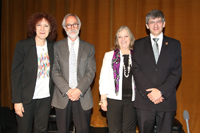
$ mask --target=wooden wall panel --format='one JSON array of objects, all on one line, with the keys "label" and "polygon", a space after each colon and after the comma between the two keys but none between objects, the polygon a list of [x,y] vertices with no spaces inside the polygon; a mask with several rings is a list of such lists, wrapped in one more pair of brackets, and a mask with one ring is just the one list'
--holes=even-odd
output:
[{"label": "wooden wall panel", "polygon": [[133,33],[136,39],[147,36],[145,24],[145,17],[148,12],[153,9],[158,9],[164,12],[166,22],[165,35],[175,38],[181,41],[182,47],[182,56],[183,60],[182,64],[183,68],[183,73],[181,81],[177,91],[177,100],[178,106],[176,118],[180,120],[184,127],[185,132],[186,130],[186,125],[183,116],[183,111],[188,110],[190,117],[189,123],[190,125],[190,131],[195,133],[198,132],[198,125],[200,125],[200,118],[198,114],[200,107],[198,103],[200,100],[199,93],[200,95],[200,78],[199,74],[200,58],[200,45],[199,36],[200,29],[198,24],[200,20],[200,14],[199,16],[200,8],[199,9],[200,1],[194,0],[154,0],[152,1],[146,0],[72,0],[14,0],[2,0],[1,31],[1,89],[0,93],[2,106],[7,106],[13,108],[11,101],[11,83],[10,79],[11,71],[11,65],[16,42],[26,38],[27,20],[32,13],[41,12],[45,12],[55,16],[58,26],[58,33],[57,40],[63,39],[65,33],[61,24],[65,15],[69,13],[73,13],[80,17],[82,24],[80,37],[84,40],[94,44],[97,53],[95,54],[97,66],[96,76],[94,81],[92,90],[94,102],[93,113],[91,119],[91,126],[98,127],[103,127],[107,126],[105,114],[100,109],[98,104],[99,98],[98,82],[102,63],[105,52],[110,51],[114,44],[114,37],[117,30],[120,26],[125,25],[129,27]]}]

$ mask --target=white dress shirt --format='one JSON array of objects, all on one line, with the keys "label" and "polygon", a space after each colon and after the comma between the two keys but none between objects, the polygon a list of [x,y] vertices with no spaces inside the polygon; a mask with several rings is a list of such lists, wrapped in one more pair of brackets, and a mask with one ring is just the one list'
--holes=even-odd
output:
[{"label": "white dress shirt", "polygon": [[[74,49],[76,56],[76,61],[78,59],[78,55],[79,43],[79,37],[77,37],[77,38],[74,42]],[[68,36],[68,46],[70,52],[72,42],[69,38]]]}]

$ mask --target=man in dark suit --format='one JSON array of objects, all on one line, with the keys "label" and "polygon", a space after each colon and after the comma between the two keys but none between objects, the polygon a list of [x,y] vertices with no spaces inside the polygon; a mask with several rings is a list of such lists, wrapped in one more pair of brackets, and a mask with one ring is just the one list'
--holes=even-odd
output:
[{"label": "man in dark suit", "polygon": [[182,69],[181,62],[182,62],[181,55],[181,46],[179,41],[165,36],[163,33],[163,29],[165,26],[165,20],[164,16],[162,12],[158,10],[153,10],[146,15],[146,26],[150,31],[150,35],[144,38],[136,40],[134,45],[133,52],[133,73],[136,85],[136,99],[134,104],[137,110],[137,116],[140,133],[153,133],[155,123],[157,126],[157,133],[171,133],[172,126],[174,121],[175,113],[177,107],[176,102],[176,87],[180,79],[182,73]]},{"label": "man in dark suit", "polygon": [[91,109],[93,106],[93,100],[90,86],[93,81],[95,74],[96,69],[95,56],[95,49],[93,45],[80,39],[78,36],[81,25],[79,18],[75,15],[71,14],[67,14],[63,20],[62,25],[66,32],[68,37],[64,39],[57,42],[54,47],[54,54],[55,58],[53,68],[53,80],[55,84],[55,89],[52,102],[52,106],[54,106],[56,110],[56,118],[58,130],[59,133],[69,133],[69,128],[72,118],[76,128],[76,133],[89,133],[90,127],[90,123]]}]

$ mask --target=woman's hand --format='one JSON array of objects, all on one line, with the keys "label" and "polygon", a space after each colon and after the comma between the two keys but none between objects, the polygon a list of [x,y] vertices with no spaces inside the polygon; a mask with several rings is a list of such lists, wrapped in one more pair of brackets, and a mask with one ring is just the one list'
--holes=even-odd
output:
[{"label": "woman's hand", "polygon": [[15,113],[21,117],[23,117],[24,110],[23,105],[22,103],[15,103],[14,105]]},{"label": "woman's hand", "polygon": [[101,108],[103,111],[107,111],[107,107],[108,103],[107,104],[107,99],[103,100],[101,104]]},{"label": "woman's hand", "polygon": [[105,95],[101,95],[101,101],[100,102],[101,108],[103,111],[107,111],[107,104],[108,106],[107,99],[107,94],[103,94]]}]

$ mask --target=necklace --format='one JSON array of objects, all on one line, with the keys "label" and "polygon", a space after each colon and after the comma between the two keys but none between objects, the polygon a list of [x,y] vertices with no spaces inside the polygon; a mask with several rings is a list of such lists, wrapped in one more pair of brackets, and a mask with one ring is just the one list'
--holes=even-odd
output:
[{"label": "necklace", "polygon": [[43,49],[41,50],[45,51],[45,45],[44,45],[40,47]]},{"label": "necklace", "polygon": [[130,69],[131,62],[130,59],[130,55],[129,53],[128,66],[127,67],[128,71],[126,75],[126,70],[124,62],[123,63],[124,75],[127,79],[129,77]]}]

